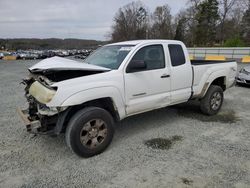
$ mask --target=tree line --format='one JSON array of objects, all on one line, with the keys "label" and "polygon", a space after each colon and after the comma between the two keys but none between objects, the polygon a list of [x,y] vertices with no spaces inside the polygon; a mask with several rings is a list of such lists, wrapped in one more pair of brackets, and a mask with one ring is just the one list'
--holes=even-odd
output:
[{"label": "tree line", "polygon": [[148,38],[149,39],[174,39],[183,41],[186,45],[191,47],[200,46],[218,46],[233,47],[250,46],[250,0],[189,0],[186,8],[181,10],[175,15],[171,15],[171,10],[168,4],[156,7],[156,9],[152,12],[140,1],[135,1],[124,6],[119,9],[114,17],[110,37],[113,42]]},{"label": "tree line", "polygon": [[94,49],[101,45],[103,45],[107,43],[108,42],[102,41],[91,40],[75,39],[60,39],[56,38],[42,39],[30,39],[21,38],[17,39],[0,39],[0,50],[8,49],[11,50],[26,50],[30,49],[41,50],[46,50],[51,49],[49,50],[56,49],[75,49],[92,48]]}]

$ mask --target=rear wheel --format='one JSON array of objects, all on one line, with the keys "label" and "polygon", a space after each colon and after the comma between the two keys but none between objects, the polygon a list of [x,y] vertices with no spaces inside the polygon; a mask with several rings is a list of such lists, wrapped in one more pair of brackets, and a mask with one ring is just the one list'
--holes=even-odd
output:
[{"label": "rear wheel", "polygon": [[86,107],[85,109],[81,110],[74,115],[71,119],[66,130],[66,140],[67,144],[71,149],[74,152],[78,155],[82,157],[90,157],[98,154],[104,151],[108,146],[111,142],[113,137],[114,131],[114,122],[112,116],[106,110],[96,107]]},{"label": "rear wheel", "polygon": [[203,113],[207,115],[213,115],[218,113],[222,105],[224,97],[222,88],[218,86],[214,85],[211,85],[208,90],[205,96],[201,99],[200,108]]}]

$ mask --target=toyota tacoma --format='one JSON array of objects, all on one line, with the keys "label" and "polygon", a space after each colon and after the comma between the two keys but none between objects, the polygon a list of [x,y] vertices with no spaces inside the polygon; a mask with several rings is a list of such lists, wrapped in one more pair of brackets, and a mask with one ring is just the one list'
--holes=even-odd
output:
[{"label": "toyota tacoma", "polygon": [[26,125],[27,131],[37,134],[43,134],[58,135],[65,132],[66,143],[73,152],[82,157],[90,157],[104,151],[111,142],[114,132],[114,126],[116,122],[120,121],[129,116],[168,106],[186,102],[190,100],[199,100],[201,112],[208,115],[214,115],[219,111],[223,103],[223,92],[227,89],[234,85],[237,68],[237,63],[233,61],[212,61],[196,60],[190,61],[188,52],[186,47],[181,41],[165,40],[135,40],[105,45],[94,52],[82,62],[78,62],[73,60],[57,57],[50,58],[43,60],[29,68],[29,76],[22,81],[25,85],[25,96],[28,102],[27,109],[18,109],[19,114]]}]

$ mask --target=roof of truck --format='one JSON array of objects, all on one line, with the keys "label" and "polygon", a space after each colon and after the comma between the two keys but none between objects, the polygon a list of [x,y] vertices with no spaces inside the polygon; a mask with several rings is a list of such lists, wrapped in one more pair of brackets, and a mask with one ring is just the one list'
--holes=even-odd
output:
[{"label": "roof of truck", "polygon": [[175,43],[181,43],[181,41],[173,40],[167,40],[153,39],[155,40],[149,39],[151,40],[137,40],[125,41],[116,43],[108,44],[109,45],[133,45],[144,44],[153,42],[157,42],[162,43],[162,42]]}]

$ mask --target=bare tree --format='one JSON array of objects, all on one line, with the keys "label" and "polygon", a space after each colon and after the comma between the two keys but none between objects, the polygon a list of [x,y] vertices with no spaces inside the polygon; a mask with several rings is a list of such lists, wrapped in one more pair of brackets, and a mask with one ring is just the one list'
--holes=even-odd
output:
[{"label": "bare tree", "polygon": [[227,18],[227,17],[232,10],[237,1],[238,0],[220,0],[219,3],[221,8],[220,9],[220,13],[219,11],[220,15],[220,39],[221,43],[224,43],[224,38],[225,34],[224,30],[225,26],[225,22]]},{"label": "bare tree", "polygon": [[133,2],[119,9],[114,18],[114,21],[110,35],[113,41],[118,41],[138,39],[150,38],[176,39],[184,41],[188,46],[203,45],[212,45],[220,43],[223,44],[233,39],[248,41],[249,31],[248,29],[250,24],[249,22],[248,15],[250,4],[250,0],[188,0],[187,7],[186,9],[182,9],[174,18],[171,14],[169,5],[158,6],[153,13],[149,15],[149,11],[141,1]]},{"label": "bare tree", "polygon": [[193,8],[194,6],[194,9],[197,9],[199,4],[202,0],[189,0],[188,3],[189,5],[190,3]]},{"label": "bare tree", "polygon": [[172,21],[172,16],[170,12],[170,8],[168,5],[165,5],[161,6],[157,6],[155,10],[151,17],[152,19],[151,38],[156,38],[171,39],[173,38]]},{"label": "bare tree", "polygon": [[186,38],[188,29],[187,25],[188,27],[188,20],[186,14],[186,12],[184,11],[180,11],[180,13],[176,16],[175,21],[175,34],[174,39],[177,40],[178,40],[182,41],[186,43]]},{"label": "bare tree", "polygon": [[137,1],[129,4],[119,9],[114,18],[114,23],[112,27],[112,30],[111,35],[112,41],[120,41],[136,39],[142,39],[146,37],[147,23],[147,19],[145,18],[144,20],[143,16],[147,17],[147,10],[143,4],[139,1]]},{"label": "bare tree", "polygon": [[243,38],[245,43],[249,45],[250,45],[250,0],[248,0],[248,3],[246,11],[244,13],[242,20],[241,26],[241,30],[242,38]]},{"label": "bare tree", "polygon": [[176,16],[179,17],[185,17],[185,28],[186,26],[185,31],[186,29],[185,38],[185,42],[188,46],[192,46],[194,45],[196,36],[195,37],[196,32],[195,34],[197,23],[197,21],[195,17],[198,11],[198,7],[202,0],[190,0],[187,2],[187,6],[188,6],[185,10],[181,10],[181,12]]}]

